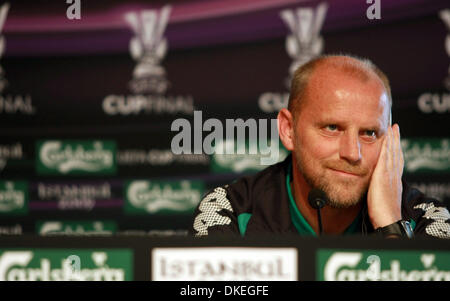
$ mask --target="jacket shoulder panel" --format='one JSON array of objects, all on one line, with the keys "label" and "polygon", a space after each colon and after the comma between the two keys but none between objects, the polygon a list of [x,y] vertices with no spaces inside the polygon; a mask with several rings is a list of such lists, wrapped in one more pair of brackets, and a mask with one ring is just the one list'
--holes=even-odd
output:
[{"label": "jacket shoulder panel", "polygon": [[435,202],[423,202],[412,207],[416,210],[420,210],[422,214],[421,218],[422,226],[418,224],[418,230],[423,227],[423,231],[428,235],[439,238],[450,238],[450,213],[446,207]]},{"label": "jacket shoulder panel", "polygon": [[210,230],[213,229],[221,231],[220,227],[225,227],[233,223],[234,217],[234,211],[229,199],[228,200],[227,192],[224,187],[216,187],[213,191],[206,194],[197,207],[193,224],[194,236],[204,236],[209,235]]},{"label": "jacket shoulder panel", "polygon": [[404,202],[404,211],[403,215],[414,220],[416,222],[416,226],[414,232],[418,234],[426,235],[438,238],[450,238],[450,213],[443,203],[435,199],[426,196],[416,188],[409,187],[405,184],[406,192],[405,190],[406,202]]}]

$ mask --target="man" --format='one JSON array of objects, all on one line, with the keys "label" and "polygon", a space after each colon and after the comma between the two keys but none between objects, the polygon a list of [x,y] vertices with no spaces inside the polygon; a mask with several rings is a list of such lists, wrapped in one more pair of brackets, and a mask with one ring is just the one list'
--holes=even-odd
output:
[{"label": "man", "polygon": [[[282,109],[278,115],[279,135],[284,147],[292,153],[285,161],[269,167],[255,175],[242,178],[231,184],[217,188],[206,195],[197,208],[192,231],[197,236],[231,233],[245,235],[272,233],[298,233],[302,235],[318,235],[323,227],[323,234],[349,234],[353,233],[382,235],[386,237],[412,237],[416,234],[450,239],[450,215],[446,207],[438,201],[427,197],[417,190],[407,186],[402,179],[404,161],[400,141],[400,130],[397,124],[391,125],[391,96],[389,83],[386,76],[368,60],[347,56],[337,55],[319,57],[298,68],[293,77],[288,109]],[[321,219],[318,218],[317,210],[310,205],[307,197],[313,188],[323,192],[326,204],[321,210]]]}]

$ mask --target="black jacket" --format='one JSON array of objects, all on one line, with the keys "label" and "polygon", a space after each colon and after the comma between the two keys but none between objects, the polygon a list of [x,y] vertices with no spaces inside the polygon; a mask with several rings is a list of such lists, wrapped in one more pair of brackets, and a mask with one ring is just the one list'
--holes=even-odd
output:
[{"label": "black jacket", "polygon": [[[254,175],[241,178],[231,184],[216,188],[208,192],[195,210],[191,233],[196,236],[201,236],[221,234],[232,234],[249,236],[255,234],[286,234],[299,233],[291,220],[288,192],[286,186],[286,178],[291,159],[289,155],[285,161],[271,166]],[[443,203],[428,197],[416,189],[409,187],[403,180],[402,211],[402,219],[412,221],[415,234],[443,238],[450,238],[450,213]],[[356,231],[364,235],[371,234],[374,230],[370,222],[366,207],[365,205],[362,210],[359,224]]]}]

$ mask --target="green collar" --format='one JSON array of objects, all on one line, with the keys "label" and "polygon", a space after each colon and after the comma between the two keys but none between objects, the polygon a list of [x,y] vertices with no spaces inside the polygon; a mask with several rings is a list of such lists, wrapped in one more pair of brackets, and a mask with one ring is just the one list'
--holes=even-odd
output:
[{"label": "green collar", "polygon": [[[289,163],[288,170],[286,178],[286,186],[289,198],[290,217],[295,227],[300,235],[311,236],[318,236],[312,228],[304,218],[298,208],[296,204],[292,193],[290,184],[292,175],[292,163]],[[344,235],[357,233],[360,228],[361,220],[361,212],[348,228],[344,231]]]}]

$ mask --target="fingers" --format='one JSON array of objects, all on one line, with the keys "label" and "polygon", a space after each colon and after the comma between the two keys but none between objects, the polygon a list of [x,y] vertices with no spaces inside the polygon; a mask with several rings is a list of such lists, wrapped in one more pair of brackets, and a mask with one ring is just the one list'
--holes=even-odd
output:
[{"label": "fingers", "polygon": [[382,138],[382,144],[378,161],[374,171],[372,177],[368,192],[368,206],[369,214],[372,224],[375,228],[381,226],[386,225],[401,218],[402,183],[401,178],[403,167],[402,161],[403,157],[401,150],[399,126],[396,124],[391,127],[388,127]]},{"label": "fingers", "polygon": [[390,139],[392,147],[391,152],[393,162],[393,167],[399,174],[401,178],[401,176],[403,172],[404,161],[403,157],[403,153],[401,147],[400,136],[400,132],[398,124],[394,124],[390,130],[391,136],[390,134]]},{"label": "fingers", "polygon": [[403,159],[403,155],[401,147],[399,127],[398,124],[394,124],[393,126],[388,128],[383,141],[380,154],[379,161],[384,162],[384,166],[389,170],[397,172],[401,175],[403,171],[403,166],[404,164]]},{"label": "fingers", "polygon": [[389,127],[386,133],[383,138],[381,149],[378,160],[377,165],[377,167],[382,168],[389,168],[388,162],[388,158],[389,138],[389,129],[390,129]]},{"label": "fingers", "polygon": [[388,171],[392,170],[396,167],[394,165],[393,150],[392,127],[389,127],[385,136],[385,142],[384,147],[385,155],[384,153],[385,166]]},{"label": "fingers", "polygon": [[402,172],[403,174],[404,162],[404,158],[402,149],[401,145],[401,141],[399,125],[397,124],[395,124],[396,128],[395,132],[396,134],[396,144],[397,158],[398,168],[401,176]]},{"label": "fingers", "polygon": [[391,127],[389,127],[384,137],[378,161],[378,164],[390,171],[395,171],[395,173],[401,177],[403,170],[404,162],[403,153],[401,147],[400,136],[400,132],[398,124],[395,124]]}]

